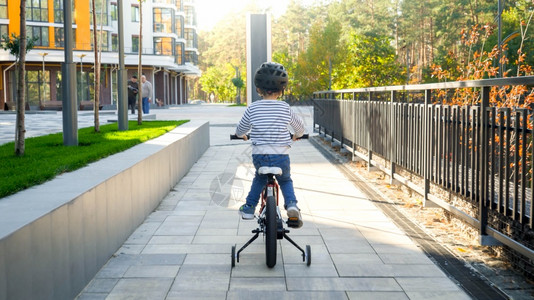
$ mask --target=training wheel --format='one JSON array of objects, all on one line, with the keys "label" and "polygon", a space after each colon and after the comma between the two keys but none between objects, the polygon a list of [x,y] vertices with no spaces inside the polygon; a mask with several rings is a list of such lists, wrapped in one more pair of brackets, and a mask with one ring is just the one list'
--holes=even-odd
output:
[{"label": "training wheel", "polygon": [[232,246],[231,253],[231,266],[234,267],[235,267],[236,255],[235,256],[236,250],[236,246],[234,246],[236,245]]},{"label": "training wheel", "polygon": [[307,266],[310,266],[311,264],[311,247],[310,245],[306,245],[306,262]]}]

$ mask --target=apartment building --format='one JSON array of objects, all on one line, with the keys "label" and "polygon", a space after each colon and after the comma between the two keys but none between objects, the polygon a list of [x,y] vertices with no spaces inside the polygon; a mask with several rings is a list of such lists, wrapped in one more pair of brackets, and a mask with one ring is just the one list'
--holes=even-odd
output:
[{"label": "apartment building", "polygon": [[[98,31],[102,28],[101,43],[101,104],[111,108],[116,107],[118,97],[117,86],[118,52],[118,6],[120,2],[123,7],[125,60],[128,78],[138,72],[138,52],[142,51],[143,72],[154,87],[153,99],[157,99],[166,105],[177,105],[186,103],[188,98],[187,89],[187,81],[199,76],[195,5],[194,0],[146,0],[141,3],[137,0],[95,0]],[[27,35],[36,38],[35,46],[26,56],[27,100],[30,109],[38,110],[51,103],[63,100],[61,85],[61,64],[64,60],[63,0],[28,0],[26,5]],[[94,63],[92,9],[91,0],[72,0],[73,12],[74,61],[76,65],[78,102],[92,100],[94,96]],[[15,57],[0,49],[0,110],[13,108],[16,101],[16,90]],[[20,0],[0,0],[0,35],[11,34],[20,35]],[[140,35],[140,5],[142,5],[143,22],[142,35],[142,46],[139,45]]]}]

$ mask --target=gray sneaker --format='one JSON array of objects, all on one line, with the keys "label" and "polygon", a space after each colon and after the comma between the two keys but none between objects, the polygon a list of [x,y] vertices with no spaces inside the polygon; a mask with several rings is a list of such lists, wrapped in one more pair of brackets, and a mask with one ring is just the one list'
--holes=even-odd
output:
[{"label": "gray sneaker", "polygon": [[300,209],[297,207],[296,203],[291,203],[286,206],[286,210],[288,219],[287,223],[289,227],[294,228],[298,228],[302,227],[303,223],[301,214],[300,213]]},{"label": "gray sneaker", "polygon": [[242,219],[249,220],[254,219],[255,207],[251,206],[253,205],[243,204],[239,209],[239,214],[241,215]]}]

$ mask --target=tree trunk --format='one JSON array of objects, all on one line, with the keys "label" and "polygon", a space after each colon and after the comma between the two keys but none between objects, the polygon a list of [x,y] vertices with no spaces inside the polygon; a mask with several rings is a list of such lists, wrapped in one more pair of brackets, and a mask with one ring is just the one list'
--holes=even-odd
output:
[{"label": "tree trunk", "polygon": [[94,57],[95,55],[94,70],[95,74],[94,79],[94,132],[100,132],[99,125],[99,116],[98,112],[100,91],[100,64],[98,54],[98,46],[99,48],[98,39],[97,24],[96,19],[97,21],[96,14],[96,0],[92,0],[93,21],[93,25]]},{"label": "tree trunk", "polygon": [[138,125],[142,125],[142,84],[143,86],[142,77],[142,35],[142,26],[143,22],[142,8],[143,0],[139,0],[139,16],[140,20],[139,25],[139,43],[138,50],[139,48],[138,65],[138,76],[139,82],[138,87]]},{"label": "tree trunk", "polygon": [[18,156],[23,156],[25,152],[25,78],[26,42],[26,0],[21,0],[20,5],[20,45],[18,61],[18,76],[17,99],[17,112],[16,123],[15,146],[15,154]]}]

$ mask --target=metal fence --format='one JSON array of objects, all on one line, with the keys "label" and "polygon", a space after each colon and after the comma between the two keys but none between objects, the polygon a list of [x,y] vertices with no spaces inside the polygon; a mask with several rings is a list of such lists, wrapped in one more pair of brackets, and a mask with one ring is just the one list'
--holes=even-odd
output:
[{"label": "metal fence", "polygon": [[[533,199],[534,189],[532,131],[529,124],[532,113],[530,109],[495,107],[489,105],[491,87],[499,86],[527,85],[532,88],[534,81],[533,77],[525,77],[404,86],[397,86],[318,92],[314,93],[314,122],[319,131],[326,134],[359,157],[389,173],[392,179],[398,179],[423,195],[426,201],[430,201],[448,210],[479,229],[482,244],[503,243],[534,261]],[[444,90],[452,91],[460,88],[471,88],[478,91],[481,101],[476,105],[463,106],[439,104],[437,91]],[[475,216],[430,193],[431,184],[461,198],[475,210]],[[421,184],[417,185],[400,175],[400,170],[419,177]],[[386,163],[379,166],[372,155],[379,155]],[[515,229],[510,231],[510,223]]]}]

